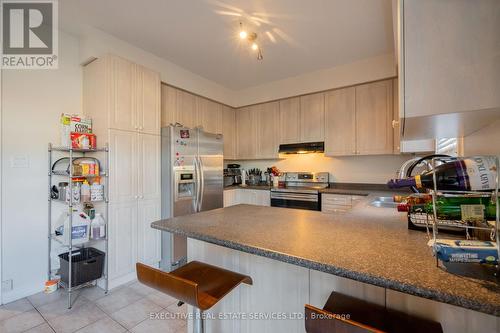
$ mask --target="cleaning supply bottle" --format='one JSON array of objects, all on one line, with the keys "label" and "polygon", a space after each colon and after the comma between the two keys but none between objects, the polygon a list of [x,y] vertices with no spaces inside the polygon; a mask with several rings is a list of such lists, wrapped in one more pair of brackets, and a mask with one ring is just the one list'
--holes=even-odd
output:
[{"label": "cleaning supply bottle", "polygon": [[87,180],[85,180],[82,184],[80,189],[81,193],[81,199],[80,197],[81,202],[89,202],[91,201],[91,197],[90,186]]},{"label": "cleaning supply bottle", "polygon": [[94,218],[91,223],[91,239],[93,240],[97,240],[104,239],[106,236],[106,224],[103,217],[101,213],[96,213]]}]

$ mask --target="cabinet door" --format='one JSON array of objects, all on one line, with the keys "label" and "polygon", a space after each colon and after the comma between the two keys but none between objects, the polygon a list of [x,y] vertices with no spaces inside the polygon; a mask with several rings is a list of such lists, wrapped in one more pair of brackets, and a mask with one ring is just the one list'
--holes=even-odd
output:
[{"label": "cabinet door", "polygon": [[255,105],[250,107],[246,107],[236,110],[236,123],[237,145],[237,158],[248,159],[255,158],[256,152],[256,142],[255,119]]},{"label": "cabinet door", "polygon": [[311,142],[324,141],[324,93],[318,93],[316,94],[306,95],[300,97],[300,109],[301,119],[300,123],[301,129],[301,142]]},{"label": "cabinet door", "polygon": [[109,203],[109,210],[108,232],[109,238],[109,275],[111,279],[126,275],[135,271],[136,256],[137,250],[137,200],[118,203]]},{"label": "cabinet door", "polygon": [[138,150],[137,155],[138,191],[139,199],[156,199],[160,198],[160,171],[161,160],[160,141],[160,136],[147,134],[137,134],[138,139],[137,141]]},{"label": "cabinet door", "polygon": [[124,59],[114,56],[110,56],[109,60],[110,62],[110,91],[111,91],[109,103],[110,108],[109,113],[109,127],[114,129],[127,130],[135,130],[138,128],[135,109],[135,96],[136,96],[134,83],[135,79],[136,66],[132,63]]},{"label": "cabinet door", "polygon": [[356,127],[356,119],[355,114],[356,110],[355,97],[355,87],[341,89],[330,91],[325,94],[325,155],[329,156],[356,155],[356,137],[355,133]]},{"label": "cabinet door", "polygon": [[223,154],[225,159],[236,159],[236,122],[235,109],[222,105],[222,131],[224,143],[224,150]]},{"label": "cabinet door", "polygon": [[152,265],[156,265],[161,259],[161,235],[159,230],[151,228],[151,223],[160,219],[161,217],[160,198],[151,200],[141,199],[138,200],[138,214],[137,223],[138,229],[137,233],[138,245],[138,261],[145,264]]},{"label": "cabinet door", "polygon": [[279,102],[271,102],[258,105],[255,110],[255,119],[257,131],[257,136],[256,157],[261,159],[268,158],[278,158],[279,140]]},{"label": "cabinet door", "polygon": [[133,132],[116,130],[109,130],[109,150],[110,164],[109,169],[110,189],[109,187],[110,202],[123,202],[136,200],[138,195],[137,186],[137,133]]},{"label": "cabinet door", "polygon": [[177,98],[177,89],[168,85],[162,84],[161,87],[161,126],[163,127],[167,126],[171,124],[175,124],[176,120]]},{"label": "cabinet door", "polygon": [[230,190],[224,190],[223,195],[223,207],[228,207],[237,204],[236,197],[237,189],[234,189]]},{"label": "cabinet door", "polygon": [[206,132],[219,134],[222,133],[222,105],[202,97],[196,96],[196,100],[197,116],[200,124]]},{"label": "cabinet door", "polygon": [[279,143],[282,144],[293,143],[297,143],[301,141],[300,136],[300,98],[298,97],[284,99],[279,101],[279,115],[280,138]]},{"label": "cabinet door", "polygon": [[377,154],[392,154],[393,150],[393,131],[392,127],[393,111],[392,106],[393,102],[392,89],[392,80],[381,81],[357,86],[356,89],[356,141],[358,154],[364,155]]},{"label": "cabinet door", "polygon": [[400,129],[399,106],[399,86],[398,79],[394,79],[393,82],[393,119],[392,123],[393,131],[393,154],[400,154]]},{"label": "cabinet door", "polygon": [[257,198],[258,196],[257,204],[263,206],[270,206],[270,191],[264,190],[260,190],[258,191],[257,192]]},{"label": "cabinet door", "polygon": [[199,125],[199,122],[197,121],[196,104],[196,100],[195,95],[189,93],[181,90],[177,89],[176,95],[177,102],[175,116],[175,121],[183,125],[183,126],[193,128]]},{"label": "cabinet door", "polygon": [[160,103],[161,99],[160,94],[161,84],[159,74],[144,67],[136,65],[136,108],[138,131],[151,134],[160,134]]}]

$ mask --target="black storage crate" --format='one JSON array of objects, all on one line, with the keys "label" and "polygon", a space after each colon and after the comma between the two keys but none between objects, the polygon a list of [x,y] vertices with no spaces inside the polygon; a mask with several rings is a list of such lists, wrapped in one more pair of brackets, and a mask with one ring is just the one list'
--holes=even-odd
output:
[{"label": "black storage crate", "polygon": [[[101,278],[103,273],[105,257],[105,253],[92,247],[84,248],[72,252],[72,279],[71,286],[74,287]],[[69,275],[69,252],[59,254],[60,262],[60,270],[61,280],[68,285]]]}]

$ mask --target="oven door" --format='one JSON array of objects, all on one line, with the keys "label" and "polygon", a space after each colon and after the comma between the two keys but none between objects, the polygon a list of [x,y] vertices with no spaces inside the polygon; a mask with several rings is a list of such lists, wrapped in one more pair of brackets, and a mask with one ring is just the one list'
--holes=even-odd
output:
[{"label": "oven door", "polygon": [[301,209],[321,211],[320,210],[319,194],[292,192],[287,192],[271,191],[271,207],[279,207]]}]

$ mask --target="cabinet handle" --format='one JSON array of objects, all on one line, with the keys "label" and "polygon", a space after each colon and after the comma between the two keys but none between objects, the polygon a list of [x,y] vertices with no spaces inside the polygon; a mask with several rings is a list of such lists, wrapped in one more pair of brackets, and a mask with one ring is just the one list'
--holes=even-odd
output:
[{"label": "cabinet handle", "polygon": [[135,126],[134,129],[137,130],[138,128],[138,126]]},{"label": "cabinet handle", "polygon": [[143,130],[143,127],[141,126],[139,126],[139,130]]},{"label": "cabinet handle", "polygon": [[135,195],[134,198],[137,199],[138,199],[138,195]]},{"label": "cabinet handle", "polygon": [[399,126],[399,121],[395,120],[392,120],[392,128],[395,129],[398,124]]},{"label": "cabinet handle", "polygon": [[140,194],[139,199],[143,199],[144,197],[145,196],[141,195]]}]

